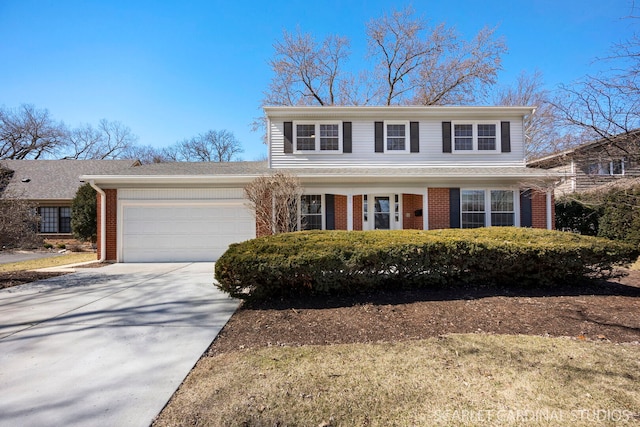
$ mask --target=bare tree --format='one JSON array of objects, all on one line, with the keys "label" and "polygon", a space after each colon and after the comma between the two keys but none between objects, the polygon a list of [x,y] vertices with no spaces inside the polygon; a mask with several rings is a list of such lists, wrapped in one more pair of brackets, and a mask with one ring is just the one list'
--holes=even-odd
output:
[{"label": "bare tree", "polygon": [[386,105],[411,103],[426,105],[462,103],[474,103],[479,96],[484,94],[487,86],[494,84],[497,73],[501,66],[501,56],[506,50],[504,42],[495,36],[495,29],[484,28],[470,41],[465,41],[451,28],[447,28],[443,23],[431,28],[426,20],[415,16],[414,10],[409,7],[383,16],[369,22],[366,27],[369,58],[373,61],[371,69],[354,72],[346,68],[350,52],[348,39],[334,35],[329,36],[319,43],[309,34],[298,31],[294,34],[284,31],[283,38],[274,45],[275,55],[270,64],[274,74],[263,101],[263,105],[358,105],[379,104]]},{"label": "bare tree", "polygon": [[243,188],[248,207],[255,215],[258,236],[264,235],[283,233],[297,230],[298,204],[303,191],[302,186],[298,178],[285,172],[279,171],[274,174],[258,177]]},{"label": "bare tree", "polygon": [[134,159],[138,160],[143,164],[161,163],[169,161],[162,148],[158,148],[148,145],[139,145],[135,144],[127,147],[121,154],[121,158],[128,159]]},{"label": "bare tree", "polygon": [[90,123],[83,125],[69,132],[68,141],[69,139],[68,148],[70,152],[65,158],[84,159],[111,159],[122,158],[122,154],[128,149],[136,144],[138,137],[132,133],[130,128],[117,121],[109,121],[103,118],[95,129]]},{"label": "bare tree", "polygon": [[4,167],[0,163],[0,248],[11,247],[35,247],[42,243],[42,239],[38,235],[38,229],[39,217],[37,213],[36,204],[30,201],[25,199],[18,194],[6,188],[14,172]]},{"label": "bare tree", "polygon": [[236,160],[238,154],[243,152],[240,143],[231,132],[224,130],[211,130],[195,137],[181,141],[163,150],[162,155],[170,161],[221,162],[228,162]]},{"label": "bare tree", "polygon": [[458,34],[453,29],[440,25],[431,30],[429,37],[430,44],[434,46],[430,55],[426,56],[420,65],[417,76],[412,77],[416,82],[416,87],[409,102],[418,105],[456,105],[473,104],[486,96],[488,88],[496,83],[497,72],[501,69],[501,57],[507,50],[504,40],[495,37],[495,28],[484,27],[471,41],[461,40]]},{"label": "bare tree", "polygon": [[524,117],[525,145],[525,154],[528,159],[537,157],[544,154],[548,154],[563,147],[559,145],[562,140],[557,130],[558,116],[555,106],[551,101],[551,95],[545,88],[541,71],[537,71],[532,74],[522,72],[518,77],[514,86],[504,88],[497,93],[495,103],[499,105],[512,106],[532,106],[536,107],[535,113]]},{"label": "bare tree", "polygon": [[36,109],[33,105],[23,104],[19,108],[11,109],[0,108],[0,159],[40,159],[64,150],[67,132],[63,123],[54,121],[46,109]]},{"label": "bare tree", "polygon": [[275,56],[269,63],[275,74],[272,80],[264,101],[264,105],[332,105],[336,103],[339,82],[343,75],[342,64],[348,56],[349,41],[345,38],[333,35],[328,36],[320,43],[316,42],[310,33],[302,33],[299,29],[296,33],[283,32],[283,40],[274,44]]},{"label": "bare tree", "polygon": [[640,141],[636,140],[635,144],[628,145],[628,139],[620,138],[621,135],[635,134],[634,130],[640,128],[640,38],[636,33],[631,39],[614,45],[610,55],[597,61],[608,64],[608,70],[595,75],[589,75],[574,84],[562,86],[555,103],[565,121],[582,140],[604,140],[617,150],[626,151],[628,157],[640,162]]}]

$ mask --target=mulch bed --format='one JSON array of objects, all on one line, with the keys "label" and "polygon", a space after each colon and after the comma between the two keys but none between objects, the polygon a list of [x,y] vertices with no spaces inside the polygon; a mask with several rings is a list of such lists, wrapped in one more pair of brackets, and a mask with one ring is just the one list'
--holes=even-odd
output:
[{"label": "mulch bed", "polygon": [[338,298],[334,297],[282,300],[244,306],[235,313],[208,350],[208,356],[244,349],[272,346],[288,346],[386,342],[421,339],[454,333],[524,334],[533,335],[566,336],[581,340],[600,340],[618,343],[625,342],[640,343],[640,271],[631,271],[627,277],[598,283],[587,282],[582,286],[516,292],[496,289],[425,290],[389,292]]},{"label": "mulch bed", "polygon": [[16,271],[14,272],[0,272],[0,289],[6,288],[49,278],[67,274],[63,272],[46,272],[24,271]]}]

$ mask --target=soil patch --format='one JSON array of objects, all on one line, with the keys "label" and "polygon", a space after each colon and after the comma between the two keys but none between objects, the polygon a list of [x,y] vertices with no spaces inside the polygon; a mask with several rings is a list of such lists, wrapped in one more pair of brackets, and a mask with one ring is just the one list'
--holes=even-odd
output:
[{"label": "soil patch", "polygon": [[12,272],[0,272],[0,289],[6,288],[36,281],[66,274],[65,272],[46,272],[24,271],[14,271]]},{"label": "soil patch", "polygon": [[215,355],[242,349],[272,346],[293,346],[350,343],[385,342],[421,339],[453,333],[525,334],[530,335],[567,336],[582,340],[600,340],[614,342],[640,342],[640,271],[629,271],[627,277],[601,282],[587,282],[582,286],[526,291],[475,288],[383,292],[347,297],[330,297],[282,300],[243,306],[235,313],[208,350],[207,355]]}]

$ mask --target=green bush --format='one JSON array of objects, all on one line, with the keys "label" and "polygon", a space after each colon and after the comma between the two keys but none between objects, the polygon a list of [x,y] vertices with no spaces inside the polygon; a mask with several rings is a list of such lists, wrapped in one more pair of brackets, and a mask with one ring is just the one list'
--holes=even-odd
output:
[{"label": "green bush", "polygon": [[71,205],[71,225],[74,238],[83,241],[88,241],[95,242],[97,238],[97,197],[96,192],[90,184],[86,183],[78,188]]},{"label": "green bush", "polygon": [[429,231],[412,230],[355,232],[337,231],[315,231],[288,233],[264,237],[232,245],[220,258],[214,267],[219,288],[234,297],[246,299],[261,299],[302,294],[350,293],[392,287],[422,287],[464,284],[514,286],[547,286],[577,281],[585,277],[608,277],[617,263],[630,263],[639,256],[635,247],[605,239],[560,232],[509,227],[505,228],[494,227],[468,230],[453,229]]},{"label": "green bush", "polygon": [[576,200],[562,199],[558,199],[555,205],[556,217],[555,221],[556,229],[561,230],[565,230],[577,232],[584,235],[594,236],[598,235],[599,225],[599,221],[602,213],[600,208],[588,206]]},{"label": "green bush", "polygon": [[618,240],[634,245],[640,246],[640,187],[635,188],[615,191],[610,192],[607,196],[604,204],[598,232],[599,236],[611,239]]}]

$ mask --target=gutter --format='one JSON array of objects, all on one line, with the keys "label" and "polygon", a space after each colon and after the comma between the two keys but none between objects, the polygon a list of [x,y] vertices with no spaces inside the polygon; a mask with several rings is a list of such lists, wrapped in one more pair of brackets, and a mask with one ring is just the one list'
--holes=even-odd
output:
[{"label": "gutter", "polygon": [[101,207],[100,216],[101,220],[100,239],[100,253],[101,255],[98,261],[101,263],[105,261],[106,257],[106,193],[100,188],[96,185],[94,179],[89,181],[90,186],[96,190],[100,194],[101,200]]}]

